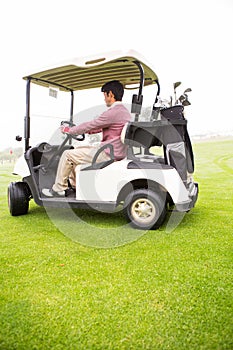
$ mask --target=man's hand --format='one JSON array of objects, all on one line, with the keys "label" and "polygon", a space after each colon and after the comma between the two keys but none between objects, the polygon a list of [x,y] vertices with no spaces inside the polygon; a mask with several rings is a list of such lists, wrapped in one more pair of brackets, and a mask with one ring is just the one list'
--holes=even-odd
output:
[{"label": "man's hand", "polygon": [[64,134],[69,134],[70,128],[70,127],[62,125],[60,128],[60,131]]}]

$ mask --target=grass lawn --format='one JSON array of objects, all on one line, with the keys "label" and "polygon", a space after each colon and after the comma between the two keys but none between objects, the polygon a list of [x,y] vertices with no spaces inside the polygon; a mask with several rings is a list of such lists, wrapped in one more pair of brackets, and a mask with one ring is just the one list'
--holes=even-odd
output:
[{"label": "grass lawn", "polygon": [[[194,145],[196,164],[195,180],[199,182],[200,190],[199,198],[195,208],[185,215],[178,227],[168,233],[166,223],[158,230],[142,234],[138,231],[138,239],[131,243],[116,248],[102,249],[86,246],[72,240],[61,232],[52,222],[43,208],[37,206],[31,200],[29,214],[19,217],[10,217],[7,206],[6,191],[9,182],[17,180],[10,174],[12,166],[0,165],[1,182],[0,187],[1,253],[0,326],[0,350],[40,350],[53,349],[59,350],[104,349],[147,349],[151,350],[180,349],[219,349],[233,349],[233,227],[232,223],[233,201],[233,161],[232,157],[233,141],[229,141],[198,143]],[[125,221],[121,214],[111,215],[87,212],[81,212],[82,221],[77,223],[77,229],[84,235],[92,235],[95,230],[107,230],[108,226],[117,228],[121,234],[132,235],[132,229],[125,227],[121,228]]]}]

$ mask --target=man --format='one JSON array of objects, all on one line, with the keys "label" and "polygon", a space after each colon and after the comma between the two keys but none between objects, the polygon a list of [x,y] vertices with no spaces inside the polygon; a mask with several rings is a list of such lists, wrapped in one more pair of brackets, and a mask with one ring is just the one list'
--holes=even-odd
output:
[{"label": "man", "polygon": [[[60,159],[58,166],[55,182],[51,189],[43,189],[42,192],[45,196],[52,197],[54,196],[59,197],[64,197],[68,188],[68,180],[70,175],[78,164],[91,163],[94,156],[99,148],[105,144],[112,143],[114,150],[114,156],[116,160],[120,160],[126,157],[126,146],[122,143],[120,138],[122,129],[126,123],[130,121],[131,115],[121,101],[124,93],[123,85],[119,81],[115,80],[104,84],[101,90],[103,92],[106,105],[109,109],[103,113],[97,118],[91,121],[80,124],[79,126],[69,127],[62,126],[60,131],[64,133],[77,135],[87,133],[92,133],[102,132],[102,141],[100,146],[80,146],[74,149],[64,151]],[[105,149],[100,154],[97,160],[99,163],[110,159],[109,153],[109,149]]]}]

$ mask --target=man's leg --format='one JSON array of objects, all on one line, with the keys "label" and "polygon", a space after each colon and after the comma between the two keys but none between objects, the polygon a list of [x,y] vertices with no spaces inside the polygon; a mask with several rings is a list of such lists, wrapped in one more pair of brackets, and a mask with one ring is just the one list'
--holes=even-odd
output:
[{"label": "man's leg", "polygon": [[73,149],[71,150],[65,150],[62,154],[58,165],[55,182],[52,188],[55,192],[63,191],[67,189],[68,185],[68,179],[69,175],[73,168],[74,164],[73,160],[72,152],[77,151]]},{"label": "man's leg", "polygon": [[[68,179],[71,173],[72,174],[71,179],[72,177],[72,183],[74,186],[74,171],[76,166],[82,164],[91,163],[93,158],[97,151],[99,147],[89,146],[80,146],[75,149],[68,150],[64,151],[59,162],[55,183],[52,188],[55,192],[67,190],[68,186]],[[98,157],[97,162],[101,162],[109,159],[108,155],[103,151]]]}]

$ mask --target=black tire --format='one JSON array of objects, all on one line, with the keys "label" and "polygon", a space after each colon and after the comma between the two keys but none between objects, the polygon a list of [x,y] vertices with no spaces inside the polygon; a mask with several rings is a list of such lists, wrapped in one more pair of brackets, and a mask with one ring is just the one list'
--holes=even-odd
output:
[{"label": "black tire", "polygon": [[8,187],[8,204],[9,210],[12,216],[16,216],[23,215],[27,214],[29,206],[30,191],[28,186],[26,183],[22,182],[11,182],[9,186]]},{"label": "black tire", "polygon": [[166,214],[166,197],[151,190],[143,189],[139,189],[134,191],[127,196],[125,200],[124,209],[124,213],[126,217],[127,221],[129,221],[132,227],[139,229],[146,230],[155,229],[159,228],[162,224],[165,218]]}]

